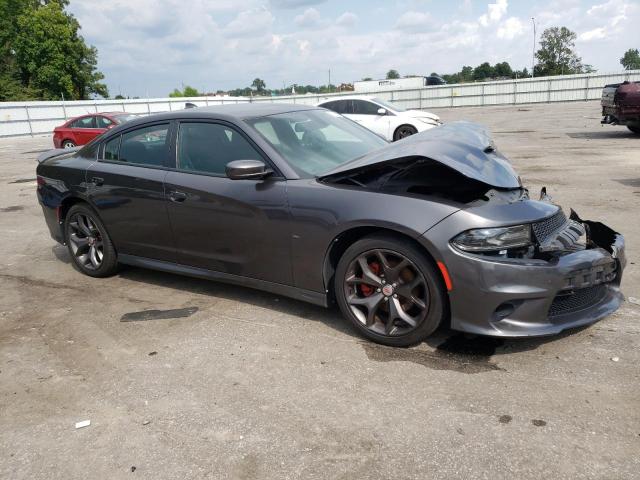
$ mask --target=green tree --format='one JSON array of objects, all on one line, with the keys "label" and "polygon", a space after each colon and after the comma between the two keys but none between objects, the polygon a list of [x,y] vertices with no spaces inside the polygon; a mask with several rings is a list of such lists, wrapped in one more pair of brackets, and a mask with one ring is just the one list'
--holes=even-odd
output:
[{"label": "green tree", "polygon": [[59,99],[61,95],[68,99],[85,99],[93,95],[108,97],[107,86],[101,82],[105,77],[97,69],[97,50],[93,47],[87,46],[84,40],[78,33],[80,26],[76,19],[65,11],[68,0],[35,1],[1,0],[19,14],[9,20],[14,26],[14,33],[9,46],[20,82],[26,93],[35,92],[39,99]]},{"label": "green tree", "polygon": [[473,80],[473,74],[474,70],[473,67],[469,66],[463,66],[460,75],[461,80],[465,82],[469,82]]},{"label": "green tree", "polygon": [[506,62],[497,63],[494,67],[494,73],[496,77],[512,77],[513,73],[512,69],[508,62],[504,61]]},{"label": "green tree", "polygon": [[484,62],[476,67],[473,72],[473,79],[476,80],[481,81],[495,76],[495,72],[493,67],[487,62]]},{"label": "green tree", "polygon": [[366,77],[361,80],[363,81],[370,81],[374,80],[370,77]]},{"label": "green tree", "polygon": [[259,78],[255,78],[252,83],[251,86],[256,89],[257,94],[262,94],[265,90],[266,86],[265,81]]},{"label": "green tree", "polygon": [[640,69],[640,53],[638,49],[628,49],[620,60],[621,65],[627,70],[631,70]]},{"label": "green tree", "polygon": [[388,71],[386,75],[386,79],[399,79],[400,77],[400,75],[398,71],[394,69],[392,69]]},{"label": "green tree", "polygon": [[581,59],[575,52],[575,46],[576,34],[565,27],[553,27],[544,30],[540,42],[540,48],[535,55],[538,62],[535,66],[535,76],[543,76],[582,73],[583,69]]}]

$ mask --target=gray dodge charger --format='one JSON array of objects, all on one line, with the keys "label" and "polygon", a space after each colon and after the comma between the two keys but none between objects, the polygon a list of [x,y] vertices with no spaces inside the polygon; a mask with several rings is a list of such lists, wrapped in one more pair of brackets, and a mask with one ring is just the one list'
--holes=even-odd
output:
[{"label": "gray dodge charger", "polygon": [[600,222],[581,219],[575,211],[565,212],[544,193],[532,200],[514,170],[481,126],[464,122],[451,123],[391,144],[346,118],[324,109],[282,104],[243,104],[185,110],[138,119],[114,128],[80,149],[42,153],[37,169],[38,195],[52,238],[67,246],[77,270],[97,278],[114,274],[121,263],[249,286],[325,306],[337,303],[344,317],[366,338],[394,347],[418,343],[445,323],[455,330],[495,336],[551,335],[568,328],[592,323],[617,310],[623,297],[619,288],[625,261],[623,236]]}]

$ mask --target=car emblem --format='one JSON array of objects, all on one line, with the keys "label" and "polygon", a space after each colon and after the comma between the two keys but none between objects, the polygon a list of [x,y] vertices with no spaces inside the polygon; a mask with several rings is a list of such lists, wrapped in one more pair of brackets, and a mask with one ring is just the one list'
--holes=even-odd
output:
[{"label": "car emblem", "polygon": [[386,284],[382,289],[382,293],[386,296],[390,296],[393,294],[394,290],[392,285]]}]

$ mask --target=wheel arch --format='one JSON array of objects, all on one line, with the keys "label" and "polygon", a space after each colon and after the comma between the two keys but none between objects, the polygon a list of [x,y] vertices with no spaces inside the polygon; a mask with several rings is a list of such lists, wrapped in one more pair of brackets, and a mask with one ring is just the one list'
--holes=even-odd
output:
[{"label": "wheel arch", "polygon": [[[326,292],[330,302],[334,301],[333,279],[339,261],[346,250],[355,242],[369,235],[376,233],[387,234],[410,241],[413,244],[419,249],[438,272],[440,271],[438,265],[437,260],[439,256],[435,247],[428,242],[421,242],[407,233],[390,227],[369,225],[353,227],[343,231],[333,239],[327,249],[324,260],[323,269],[323,280]],[[442,283],[442,287],[446,289],[444,278],[440,277]]]}]

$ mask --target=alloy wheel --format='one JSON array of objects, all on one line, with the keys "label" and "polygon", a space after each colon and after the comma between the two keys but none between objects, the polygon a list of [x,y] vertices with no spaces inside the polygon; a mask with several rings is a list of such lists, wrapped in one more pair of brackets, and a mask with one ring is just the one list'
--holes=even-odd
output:
[{"label": "alloy wheel", "polygon": [[397,139],[401,139],[412,135],[416,133],[414,128],[410,126],[403,126],[398,129],[397,135]]},{"label": "alloy wheel", "polygon": [[76,258],[77,263],[88,270],[98,270],[102,264],[104,257],[104,243],[101,233],[96,224],[87,214],[76,213],[70,220],[68,225],[69,231],[68,238],[72,253]]},{"label": "alloy wheel", "polygon": [[347,270],[344,281],[344,289],[345,297],[351,311],[360,323],[373,332],[387,336],[397,336],[406,334],[416,329],[427,316],[429,305],[429,292],[426,279],[414,263],[402,254],[387,249],[376,249],[363,252],[351,262]]}]

